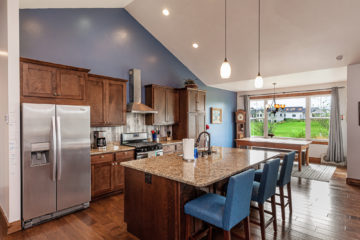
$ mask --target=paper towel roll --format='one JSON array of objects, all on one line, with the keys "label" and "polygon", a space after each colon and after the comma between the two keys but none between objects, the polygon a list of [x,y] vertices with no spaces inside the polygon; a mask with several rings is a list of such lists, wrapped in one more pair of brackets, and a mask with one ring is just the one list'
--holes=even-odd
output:
[{"label": "paper towel roll", "polygon": [[183,158],[186,160],[193,160],[194,158],[194,139],[183,139]]}]

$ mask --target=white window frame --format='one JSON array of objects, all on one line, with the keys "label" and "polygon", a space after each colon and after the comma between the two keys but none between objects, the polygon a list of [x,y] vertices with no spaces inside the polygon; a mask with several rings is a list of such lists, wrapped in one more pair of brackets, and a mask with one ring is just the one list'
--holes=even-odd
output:
[{"label": "white window frame", "polygon": [[[311,97],[324,96],[332,96],[329,94],[321,94],[317,95],[300,96],[296,97],[281,97],[277,99],[283,99],[290,98],[288,99],[299,98],[305,98],[305,107],[306,105],[305,120],[306,125],[305,128],[305,138],[296,138],[278,137],[274,136],[274,138],[287,139],[297,139],[308,140],[312,140],[311,135],[311,119],[320,119],[323,118],[330,119],[330,117],[315,117],[313,118],[311,115]],[[267,99],[257,99],[251,100],[250,98],[250,101],[264,101],[264,115],[262,119],[263,119],[264,123],[264,134],[263,138],[268,136],[268,115],[266,112],[266,108],[267,104],[273,102],[271,101],[273,100],[265,98]],[[250,119],[250,130],[251,128],[251,117]],[[287,113],[284,113],[285,118]],[[259,137],[257,136],[252,136],[255,137]],[[326,140],[324,139],[324,141],[328,141]],[[318,140],[320,139],[315,139]]]}]

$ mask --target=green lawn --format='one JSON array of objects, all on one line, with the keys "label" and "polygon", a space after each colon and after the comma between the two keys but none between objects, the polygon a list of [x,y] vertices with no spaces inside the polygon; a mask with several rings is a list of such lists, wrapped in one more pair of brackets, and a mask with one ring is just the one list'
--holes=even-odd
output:
[{"label": "green lawn", "polygon": [[[303,138],[305,138],[305,129],[306,127],[305,120],[294,120],[288,119],[284,121],[277,123],[270,123],[269,121],[268,128],[268,132],[273,134],[277,137]],[[329,123],[329,119],[318,119],[316,120],[311,120],[311,138],[316,139],[328,139]],[[251,136],[263,136],[264,134],[263,127],[263,123],[259,121],[251,120]]]}]

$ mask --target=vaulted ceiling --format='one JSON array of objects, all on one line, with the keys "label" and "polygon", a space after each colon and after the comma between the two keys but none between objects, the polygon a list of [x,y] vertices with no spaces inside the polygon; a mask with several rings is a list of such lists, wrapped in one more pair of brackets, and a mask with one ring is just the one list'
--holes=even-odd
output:
[{"label": "vaulted ceiling", "polygon": [[[360,22],[360,0],[262,0],[261,41],[261,72],[265,79],[265,88],[271,88],[272,81],[279,81],[279,87],[294,86],[346,80],[346,65],[360,62],[360,32],[358,26]],[[197,76],[208,85],[235,91],[253,90],[253,80],[257,73],[257,46],[258,0],[228,0],[228,58],[232,67],[232,74],[230,79],[224,80],[220,78],[219,70],[224,57],[224,0],[129,0],[115,1],[105,0],[101,3],[114,2],[126,4],[130,2],[126,7],[127,11],[138,21]],[[163,16],[162,11],[166,7],[170,12],[170,16]],[[91,6],[91,2],[99,3],[99,1],[88,0],[86,5]],[[343,55],[343,61],[336,60],[337,55]],[[191,46],[194,42],[199,44],[197,50]],[[85,2],[85,0],[74,0],[70,2]],[[26,2],[42,0],[21,0]],[[54,2],[67,2],[58,0]]]}]

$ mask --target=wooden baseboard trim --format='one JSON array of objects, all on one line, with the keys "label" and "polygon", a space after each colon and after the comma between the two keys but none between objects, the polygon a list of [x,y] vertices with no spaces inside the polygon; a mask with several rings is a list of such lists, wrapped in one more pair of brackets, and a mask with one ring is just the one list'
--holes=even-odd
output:
[{"label": "wooden baseboard trim", "polygon": [[6,216],[5,215],[3,210],[0,205],[0,212],[1,224],[5,227],[7,235],[17,232],[22,230],[21,223],[21,221],[20,220],[13,222],[9,223]]},{"label": "wooden baseboard trim", "polygon": [[349,185],[360,186],[360,179],[346,178],[346,183]]},{"label": "wooden baseboard trim", "polygon": [[317,164],[321,164],[321,158],[311,157],[309,157],[309,162],[312,163]]}]

